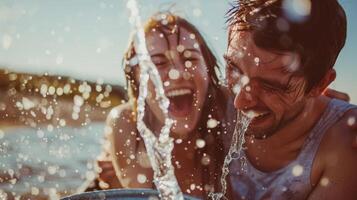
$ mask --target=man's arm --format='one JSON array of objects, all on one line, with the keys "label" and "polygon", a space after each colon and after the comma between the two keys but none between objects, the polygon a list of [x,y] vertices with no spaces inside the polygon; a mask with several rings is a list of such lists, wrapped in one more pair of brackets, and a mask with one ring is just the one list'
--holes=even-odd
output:
[{"label": "man's arm", "polygon": [[311,200],[334,200],[338,199],[349,200],[357,200],[357,175],[356,171],[357,167],[357,149],[352,147],[351,146],[351,141],[355,141],[357,133],[356,128],[351,132],[351,127],[347,127],[347,120],[352,116],[357,116],[357,110],[351,113],[353,114],[343,118],[338,126],[337,130],[333,131],[333,133],[329,135],[323,143],[325,151],[322,154],[324,162],[323,172],[318,184],[315,187],[308,199]]},{"label": "man's arm", "polygon": [[328,97],[333,98],[339,99],[345,101],[349,102],[350,100],[350,96],[346,93],[339,91],[331,89],[332,88],[327,88],[324,92],[323,94]]}]

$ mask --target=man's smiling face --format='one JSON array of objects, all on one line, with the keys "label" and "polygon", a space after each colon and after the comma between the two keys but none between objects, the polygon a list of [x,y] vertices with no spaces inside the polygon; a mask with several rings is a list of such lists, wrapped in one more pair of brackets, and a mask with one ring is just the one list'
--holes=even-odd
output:
[{"label": "man's smiling face", "polygon": [[299,73],[300,57],[298,54],[291,52],[275,52],[262,49],[256,46],[253,40],[251,32],[245,31],[237,31],[231,30],[233,34],[230,35],[228,49],[225,58],[227,62],[227,71],[226,69],[228,83],[235,96],[234,104],[237,110],[241,111],[245,115],[253,119],[248,129],[247,134],[251,134],[258,138],[262,138],[273,134],[287,123],[291,123],[303,109],[308,95],[305,91],[307,80]]}]

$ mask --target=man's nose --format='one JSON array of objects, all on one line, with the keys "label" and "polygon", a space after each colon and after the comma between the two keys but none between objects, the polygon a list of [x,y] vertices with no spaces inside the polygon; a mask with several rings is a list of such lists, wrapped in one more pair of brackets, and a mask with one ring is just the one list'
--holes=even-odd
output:
[{"label": "man's nose", "polygon": [[253,90],[251,86],[248,83],[240,92],[236,94],[234,101],[234,105],[237,110],[248,110],[256,106],[258,102],[258,98],[256,94]]}]

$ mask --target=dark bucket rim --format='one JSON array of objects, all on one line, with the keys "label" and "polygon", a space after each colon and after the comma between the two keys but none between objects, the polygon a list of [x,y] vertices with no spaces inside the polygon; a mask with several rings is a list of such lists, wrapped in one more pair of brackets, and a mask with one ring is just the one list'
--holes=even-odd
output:
[{"label": "dark bucket rim", "polygon": [[[122,198],[126,198],[140,195],[141,194],[144,196],[156,196],[157,198],[158,194],[159,194],[157,190],[149,189],[144,189],[138,188],[140,189],[136,189],[130,188],[132,189],[119,189],[101,190],[89,192],[86,192],[65,197],[64,197],[59,200],[78,200],[89,199],[93,199],[94,195],[100,198],[101,195],[104,195],[104,199],[108,198],[110,199],[111,198],[115,199],[115,198],[119,199],[119,194],[121,199]],[[186,195],[184,195],[184,198],[188,200],[199,200],[199,198],[194,197]]]}]

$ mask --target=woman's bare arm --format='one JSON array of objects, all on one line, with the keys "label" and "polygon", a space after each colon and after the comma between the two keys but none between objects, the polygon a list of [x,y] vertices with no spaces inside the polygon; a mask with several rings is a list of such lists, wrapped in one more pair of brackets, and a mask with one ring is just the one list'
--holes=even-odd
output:
[{"label": "woman's bare arm", "polygon": [[130,104],[127,103],[114,108],[108,116],[106,129],[108,132],[108,136],[110,144],[110,154],[117,177],[121,185],[125,188],[152,188],[152,178],[153,173],[150,167],[145,160],[146,151],[142,141],[137,132],[135,120]]}]

